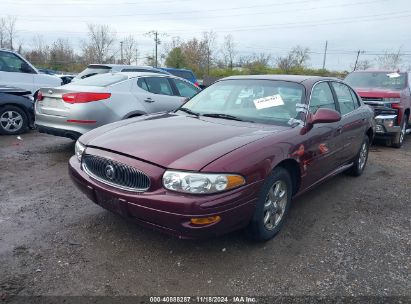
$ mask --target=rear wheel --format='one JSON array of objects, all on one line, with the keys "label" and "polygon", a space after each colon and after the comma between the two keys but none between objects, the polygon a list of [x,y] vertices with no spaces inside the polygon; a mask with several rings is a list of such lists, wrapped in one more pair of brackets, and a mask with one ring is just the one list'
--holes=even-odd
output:
[{"label": "rear wheel", "polygon": [[348,173],[353,176],[361,176],[364,170],[368,159],[369,147],[369,140],[368,136],[365,136],[365,137],[358,153],[354,160],[354,162],[353,166],[349,169],[348,168]]},{"label": "rear wheel", "polygon": [[272,238],[281,230],[290,207],[292,192],[292,183],[290,175],[284,168],[279,167],[273,170],[273,171],[266,180],[260,192],[253,218],[248,227],[247,232],[250,237],[256,240],[265,241]]},{"label": "rear wheel", "polygon": [[396,148],[401,148],[404,142],[405,138],[407,125],[408,117],[406,116],[404,116],[401,126],[401,131],[397,134],[395,136],[392,141],[392,146]]},{"label": "rear wheel", "polygon": [[8,105],[0,108],[0,134],[8,135],[12,135],[24,133],[28,128],[28,124],[29,124],[27,116],[23,110],[14,106]]}]

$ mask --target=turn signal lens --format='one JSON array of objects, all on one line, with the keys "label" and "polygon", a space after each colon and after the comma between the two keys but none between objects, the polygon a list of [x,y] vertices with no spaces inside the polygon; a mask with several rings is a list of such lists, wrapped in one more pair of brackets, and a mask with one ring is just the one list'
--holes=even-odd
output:
[{"label": "turn signal lens", "polygon": [[221,217],[217,215],[218,216],[213,216],[201,218],[193,218],[191,219],[191,223],[195,225],[205,225],[219,222],[221,219]]},{"label": "turn signal lens", "polygon": [[244,178],[242,176],[236,175],[229,175],[225,178],[227,178],[227,187],[225,188],[229,189],[237,187],[243,185],[245,182]]}]

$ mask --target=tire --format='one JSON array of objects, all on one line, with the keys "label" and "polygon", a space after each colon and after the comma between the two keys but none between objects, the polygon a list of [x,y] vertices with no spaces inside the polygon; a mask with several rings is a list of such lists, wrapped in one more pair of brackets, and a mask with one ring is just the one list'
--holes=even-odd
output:
[{"label": "tire", "polygon": [[14,135],[21,134],[27,131],[29,123],[26,113],[20,108],[15,106],[9,105],[0,108],[0,134],[7,135]]},{"label": "tire", "polygon": [[403,144],[405,139],[407,125],[408,119],[407,115],[406,117],[405,115],[401,124],[401,131],[393,137],[392,141],[391,146],[397,148],[401,148]]},{"label": "tire", "polygon": [[361,145],[360,149],[356,157],[355,157],[353,166],[347,171],[348,174],[354,176],[361,176],[365,168],[368,158],[369,148],[370,144],[368,136],[365,136],[362,144]]},{"label": "tire", "polygon": [[247,235],[254,240],[265,241],[272,239],[281,229],[284,223],[290,207],[292,194],[292,181],[290,175],[286,169],[279,167],[274,169],[270,175],[267,178],[260,192],[257,202],[255,212],[252,219],[247,228]]}]

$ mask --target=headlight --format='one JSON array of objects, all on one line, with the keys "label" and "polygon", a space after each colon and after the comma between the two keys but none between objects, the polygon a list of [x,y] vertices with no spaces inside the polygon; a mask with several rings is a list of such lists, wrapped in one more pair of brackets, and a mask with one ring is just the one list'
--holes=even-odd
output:
[{"label": "headlight", "polygon": [[86,147],[77,140],[75,144],[75,154],[79,162],[81,162],[82,156],[84,152]]},{"label": "headlight", "polygon": [[219,174],[197,173],[175,171],[167,170],[163,176],[163,184],[166,189],[181,192],[199,194],[207,194],[219,192],[235,188],[244,184],[245,184],[245,180],[241,175],[225,174]]}]

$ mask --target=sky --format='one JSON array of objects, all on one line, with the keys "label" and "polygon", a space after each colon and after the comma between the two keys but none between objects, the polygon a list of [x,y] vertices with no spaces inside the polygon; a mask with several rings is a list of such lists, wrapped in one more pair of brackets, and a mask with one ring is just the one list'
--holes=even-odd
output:
[{"label": "sky", "polygon": [[[411,0],[271,0],[238,0],[234,1],[212,0],[203,1],[187,0],[49,0],[1,0],[0,16],[17,16],[17,41],[21,42],[24,49],[30,49],[33,44],[33,37],[40,35],[47,44],[58,38],[67,38],[78,52],[81,48],[81,44],[87,37],[87,24],[106,24],[116,31],[117,41],[114,47],[119,53],[121,38],[133,34],[138,42],[140,54],[142,58],[140,64],[144,64],[144,55],[153,54],[154,41],[144,34],[155,29],[159,32],[162,43],[159,47],[161,52],[164,45],[174,37],[178,36],[183,40],[188,40],[194,37],[201,38],[203,31],[214,31],[217,35],[217,43],[221,45],[226,35],[231,34],[234,40],[238,57],[261,53],[270,54],[274,64],[275,58],[286,55],[294,46],[299,45],[310,48],[310,56],[309,67],[322,68],[325,43],[329,41],[325,67],[331,70],[351,70],[359,50],[359,60],[366,59],[374,63],[376,56],[389,52],[402,52],[405,66],[411,66]],[[217,45],[216,52],[221,48]]]}]

